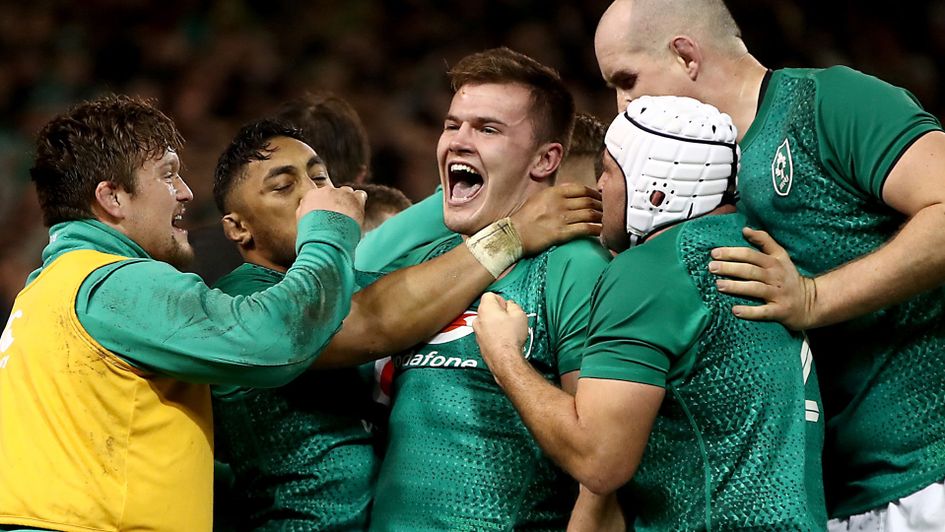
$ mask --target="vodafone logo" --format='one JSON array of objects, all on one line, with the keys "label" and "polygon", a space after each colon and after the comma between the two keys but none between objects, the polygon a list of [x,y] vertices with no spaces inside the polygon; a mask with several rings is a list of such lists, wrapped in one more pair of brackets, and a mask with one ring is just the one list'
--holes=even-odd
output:
[{"label": "vodafone logo", "polygon": [[471,310],[467,310],[442,329],[440,333],[437,334],[427,341],[427,344],[442,344],[454,341],[460,338],[473,334],[472,324],[478,316],[478,312]]}]

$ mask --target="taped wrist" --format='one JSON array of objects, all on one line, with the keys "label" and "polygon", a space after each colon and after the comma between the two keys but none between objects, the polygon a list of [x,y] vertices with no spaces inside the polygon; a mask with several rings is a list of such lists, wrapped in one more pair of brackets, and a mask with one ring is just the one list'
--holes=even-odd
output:
[{"label": "taped wrist", "polygon": [[521,240],[509,218],[503,218],[482,229],[466,240],[466,245],[474,257],[496,278],[503,272],[522,257],[523,251]]}]

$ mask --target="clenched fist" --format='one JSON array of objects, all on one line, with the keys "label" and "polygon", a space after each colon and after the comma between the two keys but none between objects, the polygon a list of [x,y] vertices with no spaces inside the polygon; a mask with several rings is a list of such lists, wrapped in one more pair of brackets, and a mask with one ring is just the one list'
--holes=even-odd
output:
[{"label": "clenched fist", "polygon": [[356,191],[349,187],[345,186],[337,188],[331,187],[313,188],[304,195],[296,211],[296,217],[297,221],[310,212],[317,210],[331,211],[343,214],[355,220],[363,228],[365,202],[367,198],[366,192],[360,190]]}]

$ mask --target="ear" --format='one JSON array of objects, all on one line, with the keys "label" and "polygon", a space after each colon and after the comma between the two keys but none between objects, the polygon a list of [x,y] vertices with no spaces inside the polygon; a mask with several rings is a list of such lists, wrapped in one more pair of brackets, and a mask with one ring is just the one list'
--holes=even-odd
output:
[{"label": "ear", "polygon": [[367,165],[360,165],[358,172],[354,178],[353,182],[355,183],[362,184],[367,183],[369,175],[369,169]]},{"label": "ear", "polygon": [[250,229],[238,213],[230,213],[224,215],[221,221],[225,236],[230,240],[238,244],[241,248],[248,249],[252,247],[253,241],[253,236]]},{"label": "ear", "polygon": [[93,211],[100,215],[108,219],[104,221],[121,221],[125,216],[124,210],[128,203],[127,200],[130,196],[126,191],[114,182],[106,181],[100,181],[96,187],[94,195]]},{"label": "ear", "polygon": [[559,167],[563,158],[563,146],[559,143],[554,142],[544,144],[539,148],[537,160],[532,166],[530,173],[530,177],[536,181],[544,181],[550,178]]},{"label": "ear", "polygon": [[690,80],[694,81],[697,79],[702,62],[702,52],[697,42],[689,36],[681,35],[673,38],[670,42],[670,51],[673,53],[678,64],[682,66]]}]

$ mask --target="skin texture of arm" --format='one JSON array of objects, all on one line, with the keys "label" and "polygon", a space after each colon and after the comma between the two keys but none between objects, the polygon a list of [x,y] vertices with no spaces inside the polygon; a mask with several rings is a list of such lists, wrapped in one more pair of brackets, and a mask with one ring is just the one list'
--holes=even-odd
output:
[{"label": "skin texture of arm", "polygon": [[617,500],[616,493],[612,493],[605,495],[598,495],[592,492],[582,485],[580,488],[580,492],[567,527],[567,532],[623,532],[627,530],[625,518]]},{"label": "skin texture of arm", "polygon": [[[314,369],[356,365],[403,350],[432,335],[467,308],[495,279],[477,260],[464,244],[435,259],[388,275],[355,294],[351,310],[342,327],[316,362]],[[520,237],[526,255],[537,253],[553,245],[581,236],[599,234],[600,208],[599,193],[582,186],[567,185],[548,189],[530,200],[511,217]]]},{"label": "skin texture of arm", "polygon": [[660,387],[607,379],[580,379],[574,396],[547,382],[521,355],[527,329],[527,319],[523,311],[513,302],[507,303],[495,294],[486,293],[481,300],[478,317],[473,326],[484,359],[540,446],[566,471],[593,493],[600,495],[610,494],[630,479],[638,466],[665,392]]},{"label": "skin texture of arm", "polygon": [[[615,493],[599,495],[581,485],[580,490],[567,527],[568,532],[621,532],[626,530],[626,525],[622,511],[618,503]],[[576,393],[579,377],[579,371],[573,371],[561,376],[561,389],[572,396]]]},{"label": "skin texture of arm", "polygon": [[790,328],[797,330],[826,326],[848,320],[903,301],[922,292],[942,285],[945,281],[945,193],[945,132],[935,131],[925,134],[909,147],[889,173],[882,191],[883,202],[908,217],[901,230],[884,245],[873,252],[811,279],[800,275],[787,253],[766,232],[746,230],[745,236],[762,251],[743,248],[718,248],[712,252],[710,272],[740,280],[718,280],[719,290],[726,293],[762,299],[767,303],[758,307],[737,306],[732,309],[735,314],[745,319],[778,321]]}]

